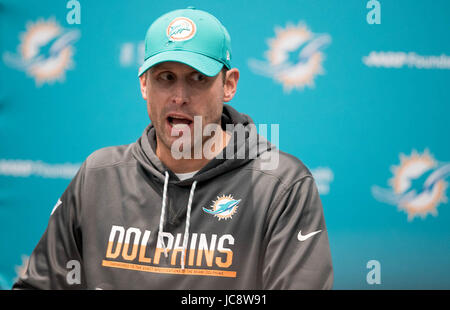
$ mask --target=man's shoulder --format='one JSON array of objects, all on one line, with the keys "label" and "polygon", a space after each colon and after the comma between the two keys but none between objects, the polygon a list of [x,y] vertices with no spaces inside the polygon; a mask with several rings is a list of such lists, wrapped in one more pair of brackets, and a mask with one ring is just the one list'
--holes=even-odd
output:
[{"label": "man's shoulder", "polygon": [[93,169],[109,167],[119,165],[134,165],[136,161],[132,155],[131,151],[134,143],[131,144],[112,146],[101,148],[95,151],[88,156],[86,160],[86,169]]},{"label": "man's shoulder", "polygon": [[307,177],[313,177],[312,174],[308,168],[300,159],[293,155],[276,149],[272,149],[261,156],[252,164],[252,169],[273,178],[275,178],[285,186],[289,186]]}]

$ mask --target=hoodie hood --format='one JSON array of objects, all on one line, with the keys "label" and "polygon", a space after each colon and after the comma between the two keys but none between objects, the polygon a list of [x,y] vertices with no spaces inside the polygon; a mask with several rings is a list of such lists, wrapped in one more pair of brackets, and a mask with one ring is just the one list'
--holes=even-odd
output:
[{"label": "hoodie hood", "polygon": [[156,154],[156,132],[153,124],[149,124],[133,148],[133,154],[136,159],[148,173],[157,178],[161,183],[165,183],[165,173],[168,172],[170,179],[169,183],[181,186],[190,186],[194,181],[201,182],[206,181],[231,170],[238,168],[259,157],[265,152],[269,151],[275,147],[265,138],[257,134],[255,125],[253,121],[248,115],[238,112],[228,104],[224,104],[223,108],[221,121],[222,129],[227,130],[231,137],[230,141],[220,154],[210,161],[191,178],[182,181],[160,161]]}]

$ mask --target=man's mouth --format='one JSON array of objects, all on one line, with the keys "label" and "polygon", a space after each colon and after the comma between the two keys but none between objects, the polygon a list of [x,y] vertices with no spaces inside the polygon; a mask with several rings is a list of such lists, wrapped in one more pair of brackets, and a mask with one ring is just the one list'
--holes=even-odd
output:
[{"label": "man's mouth", "polygon": [[184,124],[189,125],[193,122],[192,121],[186,118],[177,117],[171,116],[170,116],[167,118],[169,122],[172,126],[180,124]]},{"label": "man's mouth", "polygon": [[169,131],[171,134],[174,130],[179,131],[183,131],[183,128],[185,128],[185,126],[179,126],[182,125],[187,125],[192,130],[193,119],[190,117],[186,115],[175,113],[170,113],[166,118],[169,129]]}]

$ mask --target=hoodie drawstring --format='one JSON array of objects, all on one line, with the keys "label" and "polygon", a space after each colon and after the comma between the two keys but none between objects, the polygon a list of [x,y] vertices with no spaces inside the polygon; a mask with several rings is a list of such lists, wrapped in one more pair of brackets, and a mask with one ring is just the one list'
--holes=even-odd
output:
[{"label": "hoodie drawstring", "polygon": [[194,181],[191,187],[191,189],[188,202],[186,218],[185,229],[184,237],[183,242],[183,247],[181,261],[181,268],[184,269],[185,265],[185,253],[187,250],[187,246],[189,233],[190,221],[191,209],[194,193],[196,187],[197,181]]},{"label": "hoodie drawstring", "polygon": [[[192,203],[197,182],[198,181],[194,181],[191,187],[190,193],[188,201],[186,218],[184,238],[183,239],[183,244],[181,262],[181,269],[185,269],[185,256],[187,249],[188,240],[190,224],[190,220]],[[167,189],[169,178],[169,174],[166,170],[165,174],[165,178],[163,194],[162,203],[162,207],[160,219],[159,230],[158,238],[163,247],[165,257],[168,258],[167,249],[162,236],[163,230],[164,221],[166,205],[167,195]]]},{"label": "hoodie drawstring", "polygon": [[166,245],[165,244],[162,236],[164,220],[165,215],[166,203],[167,189],[169,178],[169,174],[166,170],[165,175],[165,179],[163,193],[162,204],[160,220],[158,237],[159,241],[162,245],[164,250],[164,254],[166,258],[168,257]]}]

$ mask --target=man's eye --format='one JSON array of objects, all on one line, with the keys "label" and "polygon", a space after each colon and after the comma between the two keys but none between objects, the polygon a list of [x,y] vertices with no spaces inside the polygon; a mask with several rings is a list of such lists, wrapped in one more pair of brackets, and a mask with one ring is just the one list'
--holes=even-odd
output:
[{"label": "man's eye", "polygon": [[203,74],[199,73],[193,73],[192,75],[192,79],[195,81],[202,81],[206,79],[206,78]]},{"label": "man's eye", "polygon": [[172,73],[166,72],[164,72],[159,75],[160,80],[161,79],[167,81],[171,81],[175,79],[175,78]]}]

